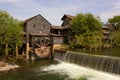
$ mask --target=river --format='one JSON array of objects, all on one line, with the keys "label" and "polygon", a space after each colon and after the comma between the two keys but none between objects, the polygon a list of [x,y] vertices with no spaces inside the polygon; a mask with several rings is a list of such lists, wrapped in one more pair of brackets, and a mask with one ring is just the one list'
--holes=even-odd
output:
[{"label": "river", "polygon": [[102,48],[101,51],[98,47],[98,49],[92,49],[92,51],[91,51],[88,49],[84,49],[81,51],[80,49],[74,50],[73,51],[81,52],[85,53],[90,54],[102,55],[109,56],[120,57],[120,47],[110,47],[108,48]]},{"label": "river", "polygon": [[119,75],[111,74],[94,70],[87,68],[82,67],[75,64],[68,63],[55,60],[51,60],[47,59],[49,60],[45,60],[29,61],[31,62],[27,61],[20,61],[22,62],[18,64],[22,67],[14,70],[13,70],[2,72],[0,72],[0,80],[120,80],[120,76]]}]

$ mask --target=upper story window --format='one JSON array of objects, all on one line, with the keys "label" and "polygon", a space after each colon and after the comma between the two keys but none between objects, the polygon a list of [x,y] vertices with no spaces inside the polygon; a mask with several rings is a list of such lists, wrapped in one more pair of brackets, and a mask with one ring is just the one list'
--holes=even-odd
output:
[{"label": "upper story window", "polygon": [[43,26],[44,30],[46,27],[44,24]]},{"label": "upper story window", "polygon": [[37,25],[33,24],[33,28],[37,27],[35,26]]},{"label": "upper story window", "polygon": [[38,20],[38,18],[35,19]]}]

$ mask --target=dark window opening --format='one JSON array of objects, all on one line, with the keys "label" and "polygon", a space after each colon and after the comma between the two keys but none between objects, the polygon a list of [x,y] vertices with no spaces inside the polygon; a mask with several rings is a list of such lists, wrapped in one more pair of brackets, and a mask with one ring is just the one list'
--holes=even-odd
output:
[{"label": "dark window opening", "polygon": [[33,24],[33,28],[37,27],[35,26],[37,25]]},{"label": "dark window opening", "polygon": [[43,24],[43,28],[46,28],[45,24],[44,26]]}]

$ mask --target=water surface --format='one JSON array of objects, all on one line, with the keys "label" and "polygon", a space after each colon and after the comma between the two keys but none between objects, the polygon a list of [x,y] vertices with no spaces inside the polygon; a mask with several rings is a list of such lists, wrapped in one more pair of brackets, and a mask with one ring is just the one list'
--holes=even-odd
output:
[{"label": "water surface", "polygon": [[85,53],[90,54],[102,55],[109,56],[120,57],[120,47],[111,47],[107,48],[97,49],[96,50],[94,49],[93,48],[91,52],[89,49],[84,49],[81,51],[80,49],[74,50],[73,51],[81,52]]},{"label": "water surface", "polygon": [[19,64],[21,67],[21,68],[13,70],[2,72],[0,72],[0,80],[120,80],[120,77],[117,75],[116,75],[105,73],[100,72],[85,68],[79,66],[74,64],[69,63],[59,62],[55,60],[39,60],[37,61],[30,61],[32,62],[25,61],[21,61],[21,63]]}]

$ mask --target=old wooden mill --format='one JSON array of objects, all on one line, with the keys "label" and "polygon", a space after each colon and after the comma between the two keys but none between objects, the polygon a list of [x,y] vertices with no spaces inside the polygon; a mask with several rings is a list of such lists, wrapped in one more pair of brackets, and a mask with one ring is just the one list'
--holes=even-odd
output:
[{"label": "old wooden mill", "polygon": [[35,16],[28,19],[23,22],[24,24],[24,28],[23,26],[24,32],[24,36],[23,41],[24,41],[22,49],[22,53],[26,55],[26,59],[32,59],[33,57],[36,58],[49,58],[47,57],[51,58],[53,57],[52,53],[53,51],[53,47],[60,45],[63,43],[69,43],[71,39],[71,30],[69,26],[69,24],[70,20],[74,17],[69,15],[64,15],[61,20],[63,21],[63,24],[60,26],[51,25],[51,23],[47,21],[44,17],[39,14]]},{"label": "old wooden mill", "polygon": [[[51,57],[52,59],[52,52],[53,40],[52,36],[50,32],[51,28],[51,23],[50,23],[43,17],[39,14],[40,15],[37,15],[28,19],[24,21],[24,34],[25,32],[24,37],[24,43],[26,47],[25,46],[26,50],[25,48],[26,57],[27,59],[38,58],[46,58]],[[50,54],[51,52],[51,56]]]}]

